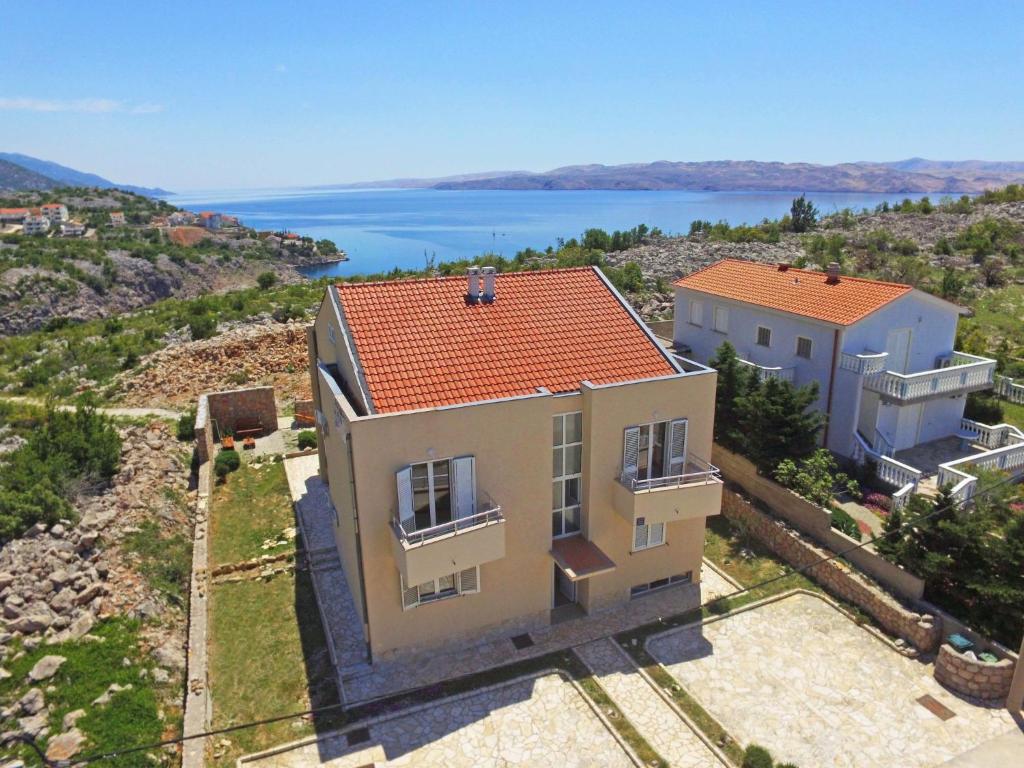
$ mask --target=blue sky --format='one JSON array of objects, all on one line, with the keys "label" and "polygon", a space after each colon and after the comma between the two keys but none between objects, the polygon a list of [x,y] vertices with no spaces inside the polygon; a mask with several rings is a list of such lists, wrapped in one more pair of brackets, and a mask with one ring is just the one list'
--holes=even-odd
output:
[{"label": "blue sky", "polygon": [[0,1],[0,149],[43,157],[127,183],[158,185],[177,190],[314,184],[502,169],[544,170],[566,164],[726,159],[832,162],[908,158],[1024,160],[1024,3],[828,2],[731,3],[369,2],[35,2]]}]

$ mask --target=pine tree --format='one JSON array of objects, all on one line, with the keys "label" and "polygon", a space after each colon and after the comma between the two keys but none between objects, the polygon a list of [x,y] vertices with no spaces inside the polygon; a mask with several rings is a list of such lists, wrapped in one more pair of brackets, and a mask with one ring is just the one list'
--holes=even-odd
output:
[{"label": "pine tree", "polygon": [[718,349],[715,356],[709,361],[709,365],[718,371],[714,433],[715,440],[727,448],[734,449],[740,441],[739,417],[736,404],[737,398],[747,391],[751,377],[747,369],[739,363],[739,359],[734,347],[727,340]]}]

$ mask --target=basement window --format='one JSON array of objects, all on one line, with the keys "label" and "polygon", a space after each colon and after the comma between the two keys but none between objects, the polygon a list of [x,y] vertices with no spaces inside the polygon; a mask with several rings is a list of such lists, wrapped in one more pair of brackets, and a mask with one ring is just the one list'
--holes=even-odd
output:
[{"label": "basement window", "polygon": [[631,598],[646,594],[653,591],[680,584],[687,584],[692,582],[692,571],[688,571],[684,573],[646,583],[633,586],[630,590],[630,594]]}]

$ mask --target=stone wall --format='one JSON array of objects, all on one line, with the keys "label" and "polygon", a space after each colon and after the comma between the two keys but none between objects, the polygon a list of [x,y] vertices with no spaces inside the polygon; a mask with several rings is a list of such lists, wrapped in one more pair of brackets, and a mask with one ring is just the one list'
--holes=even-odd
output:
[{"label": "stone wall", "polygon": [[1007,697],[1014,674],[1015,662],[1009,658],[1003,658],[995,663],[987,663],[977,659],[972,659],[958,652],[945,642],[940,648],[935,662],[934,675],[938,682],[958,693],[980,699],[1002,701]]},{"label": "stone wall", "polygon": [[296,420],[303,426],[315,426],[315,407],[314,400],[295,400],[294,405],[294,411]]},{"label": "stone wall", "polygon": [[273,387],[263,387],[208,393],[201,395],[197,406],[196,429],[196,442],[198,455],[201,462],[209,460],[213,454],[213,447],[216,441],[225,434],[235,432],[239,421],[257,420],[263,427],[266,434],[277,430],[277,411]]},{"label": "stone wall", "polygon": [[929,653],[937,649],[941,636],[941,626],[931,615],[918,613],[905,607],[889,594],[841,561],[834,559],[823,563],[818,561],[833,554],[783,523],[758,510],[750,503],[735,494],[727,492],[723,496],[722,513],[728,519],[741,525],[776,554],[795,568],[810,568],[804,573],[830,593],[856,606],[872,617],[888,632],[907,641],[918,651]]},{"label": "stone wall", "polygon": [[915,601],[923,597],[924,581],[882,557],[868,548],[855,548],[858,542],[831,527],[831,515],[829,511],[803,498],[772,480],[759,474],[755,466],[746,458],[713,444],[712,462],[721,469],[725,480],[738,485],[769,508],[773,513],[834,552],[843,553],[844,557],[865,573],[905,600]]}]

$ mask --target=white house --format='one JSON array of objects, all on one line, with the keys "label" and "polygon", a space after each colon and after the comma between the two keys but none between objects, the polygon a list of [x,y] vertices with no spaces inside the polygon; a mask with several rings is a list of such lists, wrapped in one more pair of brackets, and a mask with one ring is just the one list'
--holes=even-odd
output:
[{"label": "white house", "polygon": [[220,228],[222,221],[221,214],[216,212],[204,211],[199,214],[199,224],[203,227],[212,230],[216,230]]},{"label": "white house", "polygon": [[118,227],[125,226],[126,222],[124,213],[120,211],[112,211],[109,215],[111,226]]},{"label": "white house", "polygon": [[878,474],[898,487],[941,472],[940,462],[961,447],[961,457],[987,426],[963,419],[967,393],[993,387],[996,361],[953,350],[958,318],[966,310],[911,286],[840,275],[837,263],[824,272],[736,260],[724,260],[676,281],[674,343],[685,354],[703,363],[711,359],[724,341],[731,342],[741,359],[763,377],[779,377],[800,386],[816,381],[819,385],[818,408],[828,416],[822,443],[836,454],[858,460],[868,457],[878,462]]},{"label": "white house", "polygon": [[40,208],[41,214],[49,220],[52,225],[57,225],[68,220],[69,217],[67,208],[64,204],[56,203],[43,204]]},{"label": "white house", "polygon": [[86,231],[86,226],[80,222],[70,221],[61,223],[60,228],[60,232],[63,237],[83,237]]},{"label": "white house", "polygon": [[32,214],[25,218],[23,224],[23,234],[30,235],[45,234],[50,228],[50,220],[41,214]]},{"label": "white house", "polygon": [[0,208],[0,223],[22,224],[26,218],[31,214],[29,208]]},{"label": "white house", "polygon": [[193,224],[196,218],[194,214],[188,211],[176,211],[168,216],[167,223],[171,226],[184,226]]}]

